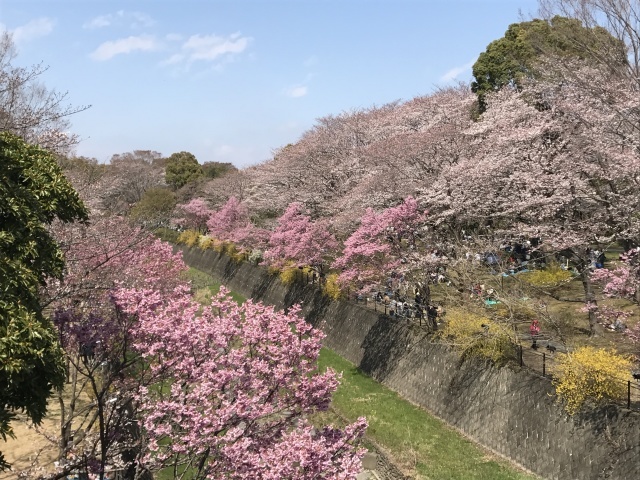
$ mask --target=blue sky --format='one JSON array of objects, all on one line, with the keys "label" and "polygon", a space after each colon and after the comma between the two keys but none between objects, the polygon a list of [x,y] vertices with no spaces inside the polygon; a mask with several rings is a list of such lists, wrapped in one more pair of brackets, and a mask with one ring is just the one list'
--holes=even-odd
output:
[{"label": "blue sky", "polygon": [[50,68],[42,77],[48,87],[68,92],[71,104],[93,106],[72,118],[73,131],[83,137],[76,153],[106,161],[114,154],[135,150],[156,150],[166,155],[182,150],[191,152],[201,161],[231,162],[240,167],[267,160],[274,149],[295,141],[320,117],[424,95],[450,82],[471,80],[471,65],[489,42],[501,37],[510,24],[536,13],[536,0],[207,0],[138,0],[120,1],[80,0],[0,0],[0,28],[12,31],[19,51],[17,64],[26,65],[42,62]]}]

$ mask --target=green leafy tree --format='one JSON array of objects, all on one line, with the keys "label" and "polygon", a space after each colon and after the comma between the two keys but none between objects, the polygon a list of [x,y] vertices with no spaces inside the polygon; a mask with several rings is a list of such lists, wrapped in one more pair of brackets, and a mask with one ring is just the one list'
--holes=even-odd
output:
[{"label": "green leafy tree", "polygon": [[134,205],[129,214],[132,220],[138,223],[158,225],[167,220],[170,216],[176,204],[176,196],[170,189],[159,187],[146,190],[140,201]]},{"label": "green leafy tree", "polygon": [[211,162],[205,162],[202,166],[203,173],[206,178],[218,178],[223,176],[229,173],[237,171],[237,168],[233,164],[226,162],[217,162],[213,161]]},{"label": "green leafy tree", "polygon": [[562,58],[572,57],[591,61],[597,51],[618,51],[617,62],[624,62],[624,46],[601,27],[587,28],[578,19],[555,16],[548,21],[539,19],[510,25],[502,38],[491,42],[475,63],[472,70],[475,80],[471,85],[472,91],[477,93],[481,113],[486,109],[484,98],[487,94],[508,85],[518,88],[528,78],[537,78],[543,74],[549,74],[548,63],[544,69],[540,68],[540,61],[551,57]]},{"label": "green leafy tree", "polygon": [[[37,292],[49,277],[62,278],[65,258],[46,227],[56,219],[65,222],[88,219],[88,213],[72,186],[66,179],[52,154],[40,148],[26,143],[18,137],[3,131],[0,135],[0,435],[4,440],[13,435],[11,423],[17,411],[22,411],[37,425],[46,413],[47,400],[56,388],[61,388],[65,378],[63,355],[56,333],[50,321],[44,317]],[[0,452],[0,470],[8,466]]]},{"label": "green leafy tree", "polygon": [[165,179],[166,183],[176,190],[189,183],[196,181],[204,176],[202,168],[193,154],[183,151],[171,155],[166,162]]}]

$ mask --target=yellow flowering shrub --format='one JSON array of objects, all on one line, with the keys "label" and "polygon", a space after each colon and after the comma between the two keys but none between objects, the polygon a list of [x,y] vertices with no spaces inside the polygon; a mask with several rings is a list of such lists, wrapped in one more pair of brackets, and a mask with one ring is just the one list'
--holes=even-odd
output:
[{"label": "yellow flowering shrub", "polygon": [[627,382],[630,378],[632,363],[628,356],[618,354],[613,350],[584,346],[570,353],[557,355],[557,365],[553,382],[558,395],[565,403],[565,409],[570,414],[575,414],[588,399],[592,399],[599,403],[607,400],[624,399],[627,392]]},{"label": "yellow flowering shrub", "polygon": [[234,243],[230,242],[226,242],[224,248],[224,253],[230,257],[236,262],[240,262],[244,260],[246,254],[242,250],[238,249]]},{"label": "yellow flowering shrub", "polygon": [[194,230],[186,230],[179,235],[177,242],[187,245],[188,247],[192,247],[198,243],[199,238],[200,234]]},{"label": "yellow flowering shrub", "polygon": [[213,238],[206,235],[201,235],[198,241],[198,245],[200,249],[205,250],[213,248],[214,239]]},{"label": "yellow flowering shrub", "polygon": [[338,282],[338,273],[332,273],[326,276],[324,285],[322,287],[324,294],[336,301],[338,299],[342,296],[342,291]]},{"label": "yellow flowering shrub", "polygon": [[515,339],[512,329],[505,325],[484,316],[459,308],[452,308],[447,311],[444,323],[439,332],[441,338],[464,356],[476,356],[489,359],[495,362],[503,361],[513,357],[515,350]]},{"label": "yellow flowering shrub", "polygon": [[300,275],[298,267],[291,265],[287,265],[281,270],[279,274],[281,282],[285,285],[289,285],[293,284]]},{"label": "yellow flowering shrub", "polygon": [[226,248],[226,242],[214,238],[212,247],[216,252],[220,253],[224,253]]},{"label": "yellow flowering shrub", "polygon": [[572,274],[569,270],[564,270],[557,264],[552,264],[543,270],[537,270],[524,273],[521,277],[526,282],[533,286],[545,288],[554,287],[566,282],[572,278]]},{"label": "yellow flowering shrub", "polygon": [[268,273],[273,276],[278,275],[281,273],[281,269],[273,265],[269,265],[267,268]]}]

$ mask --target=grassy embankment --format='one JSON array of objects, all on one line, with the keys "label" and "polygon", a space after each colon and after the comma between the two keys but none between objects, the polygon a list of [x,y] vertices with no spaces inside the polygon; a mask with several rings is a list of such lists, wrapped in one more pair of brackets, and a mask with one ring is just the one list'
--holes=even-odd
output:
[{"label": "grassy embankment", "polygon": [[[366,417],[369,423],[367,439],[376,444],[400,467],[408,474],[418,479],[457,480],[487,480],[530,479],[535,478],[496,458],[420,408],[404,400],[397,394],[359,371],[357,367],[330,350],[323,348],[319,360],[319,369],[323,370],[330,367],[342,373],[341,385],[333,396],[332,411],[317,416],[316,422],[339,424],[344,420],[352,421],[361,416]],[[189,275],[201,299],[209,292],[216,293],[220,284],[207,274],[190,268]],[[234,293],[234,300],[243,301],[243,297]]]}]

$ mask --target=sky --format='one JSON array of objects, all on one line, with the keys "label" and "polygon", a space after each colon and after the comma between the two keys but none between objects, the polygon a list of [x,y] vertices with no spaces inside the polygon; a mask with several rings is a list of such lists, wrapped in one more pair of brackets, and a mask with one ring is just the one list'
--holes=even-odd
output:
[{"label": "sky", "polygon": [[26,66],[41,63],[50,67],[40,78],[48,88],[68,93],[69,105],[92,107],[71,117],[72,131],[82,137],[75,153],[105,162],[114,154],[140,150],[155,150],[166,156],[179,151],[192,152],[201,163],[209,161],[230,162],[241,168],[268,160],[276,149],[296,141],[322,117],[424,96],[443,86],[472,79],[471,66],[490,42],[502,37],[509,24],[529,19],[537,13],[537,0],[111,0],[0,0],[0,30],[10,31],[19,50],[15,63]]}]

